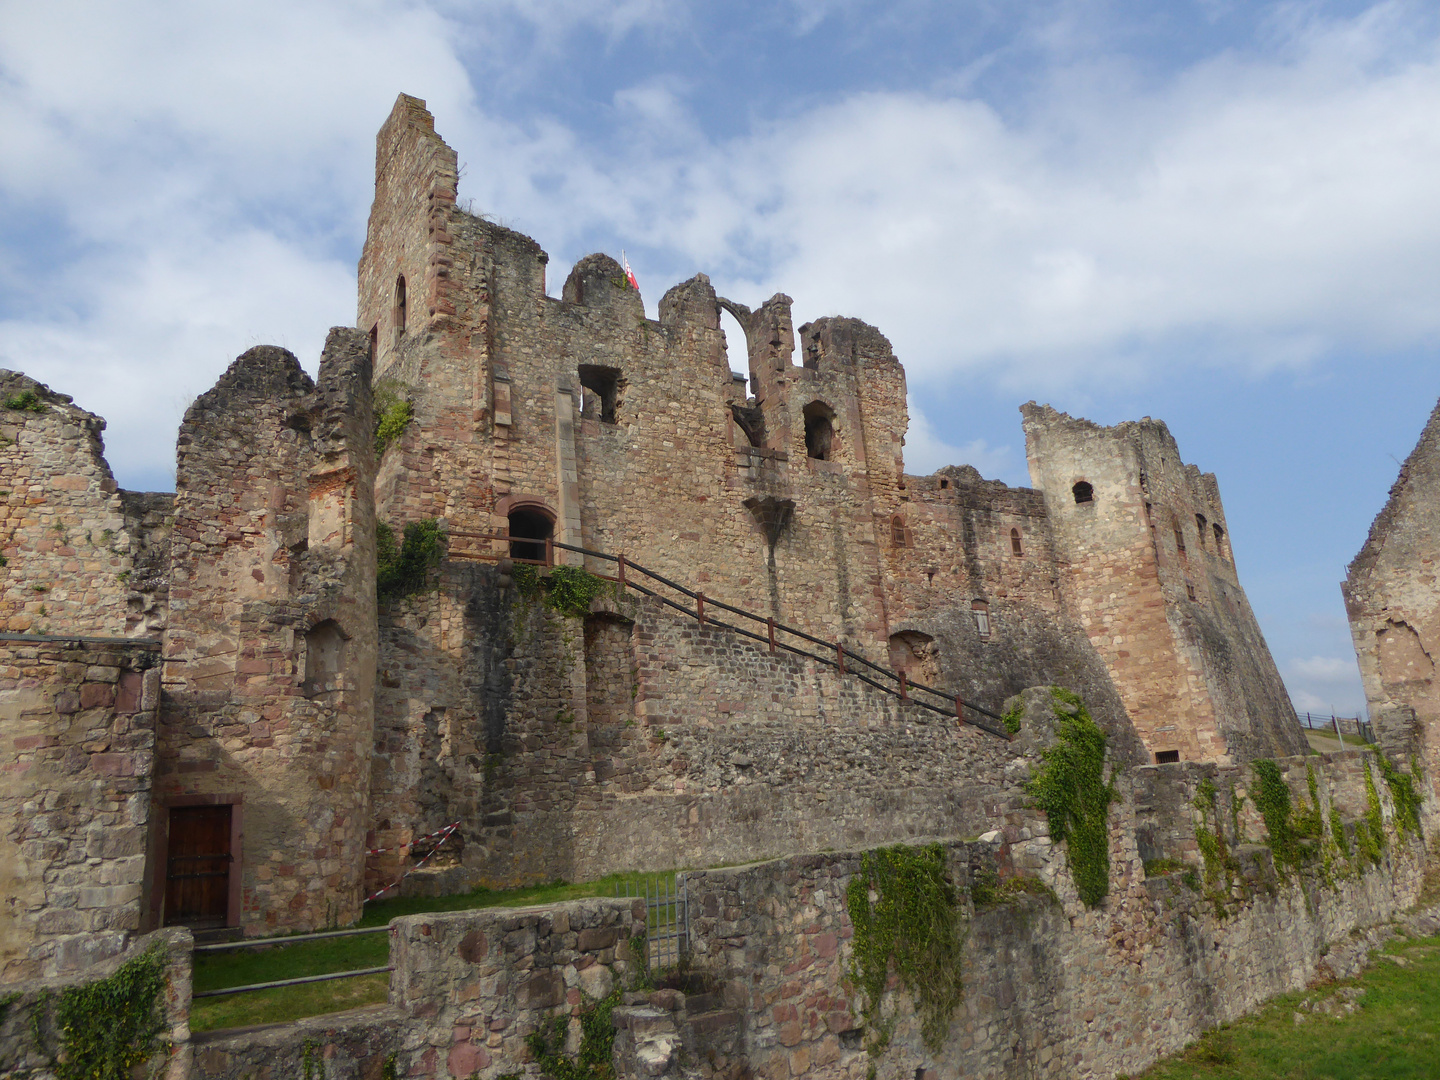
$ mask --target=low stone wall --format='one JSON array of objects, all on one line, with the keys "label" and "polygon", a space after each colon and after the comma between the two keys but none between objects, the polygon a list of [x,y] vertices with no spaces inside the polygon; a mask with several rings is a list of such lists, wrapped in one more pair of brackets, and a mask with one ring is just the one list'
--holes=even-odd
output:
[{"label": "low stone wall", "polygon": [[[54,1080],[55,1061],[62,1052],[65,1033],[57,1029],[56,1010],[67,990],[108,979],[124,964],[154,949],[164,952],[164,987],[156,1005],[161,1013],[160,1048],[141,1068],[147,1077],[162,1077],[166,1080],[187,1080],[191,1075],[189,1016],[191,1001],[191,961],[193,942],[190,932],[182,928],[168,928],[136,939],[125,951],[94,964],[81,975],[14,984],[0,999],[0,1077],[25,1077],[29,1080]],[[101,1025],[107,1022],[106,1016],[90,1018]]]},{"label": "low stone wall", "polygon": [[0,881],[0,984],[77,972],[121,951],[140,927],[159,689],[158,669],[150,667],[156,647],[142,643],[23,638],[16,635],[0,641]]},{"label": "low stone wall", "polygon": [[[965,995],[938,1053],[924,1046],[908,994],[889,991],[898,1020],[889,1049],[873,1061],[881,1078],[958,1077],[1105,1076],[1140,1070],[1159,1056],[1179,1049],[1211,1026],[1235,1019],[1275,994],[1302,987],[1324,970],[1325,948],[1358,930],[1384,923],[1417,899],[1426,859],[1420,841],[1398,835],[1383,782],[1379,790],[1388,839],[1379,865],[1322,852],[1308,870],[1278,869],[1269,846],[1229,843],[1236,862],[1231,874],[1207,872],[1196,831],[1218,827],[1194,805],[1201,781],[1224,782],[1216,767],[1163,766],[1134,770],[1118,777],[1119,799],[1111,814],[1111,895],[1094,910],[1078,902],[1062,849],[1050,844],[1047,823],[1016,807],[979,841],[945,844],[951,878],[963,891]],[[744,1055],[753,1073],[774,1078],[864,1076],[872,1060],[862,1046],[860,1005],[846,984],[853,947],[845,890],[862,862],[858,853],[801,856],[762,866],[688,873],[694,967],[715,979],[743,1012]],[[1307,764],[1314,768],[1325,809],[1338,806],[1352,834],[1356,824],[1344,808],[1365,797],[1361,754],[1281,761],[1288,780],[1305,785]],[[1136,841],[1137,797],[1172,807],[1170,844],[1185,857],[1147,872]],[[1038,879],[1049,893],[1003,892],[1000,902],[975,905],[971,887],[982,868],[1002,882],[1019,875]],[[1233,833],[1234,818],[1251,837],[1264,837],[1263,819],[1248,805],[1232,816],[1224,803],[1220,830]]]}]

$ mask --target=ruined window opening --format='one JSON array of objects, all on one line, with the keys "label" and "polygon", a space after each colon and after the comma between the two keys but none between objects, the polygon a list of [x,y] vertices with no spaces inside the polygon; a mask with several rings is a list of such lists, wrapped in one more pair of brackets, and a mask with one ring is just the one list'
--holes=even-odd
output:
[{"label": "ruined window opening", "polygon": [[1172,526],[1178,554],[1186,555],[1187,550],[1181,524],[1178,517],[1172,521]]},{"label": "ruined window opening", "polygon": [[546,558],[546,546],[544,541],[553,535],[553,519],[539,509],[527,507],[514,510],[508,515],[510,544],[510,555],[512,559],[543,563]]},{"label": "ruined window opening", "polygon": [[827,461],[831,459],[834,437],[833,412],[828,406],[817,400],[805,406],[803,412],[805,427],[806,456],[813,459]]},{"label": "ruined window opening", "polygon": [[1085,504],[1093,502],[1094,496],[1094,488],[1089,482],[1081,480],[1074,484],[1072,488],[1072,493],[1076,504]]},{"label": "ruined window opening", "polygon": [[1012,528],[1010,535],[1012,554],[1015,557],[1023,557],[1023,551],[1021,535],[1018,528]]},{"label": "ruined window opening", "polygon": [[1195,515],[1197,525],[1198,543],[1200,548],[1204,550],[1206,546],[1207,520],[1204,516],[1200,514]]},{"label": "ruined window opening", "polygon": [[939,483],[940,490],[947,489],[949,483],[948,479],[942,478]]},{"label": "ruined window opening", "polygon": [[972,612],[979,635],[983,638],[989,637],[991,632],[991,626],[987,603],[980,600],[972,601]]},{"label": "ruined window opening", "polygon": [[1217,555],[1224,556],[1223,540],[1224,536],[1224,530],[1217,522],[1212,525],[1215,542]]},{"label": "ruined window opening", "polygon": [[1179,750],[1168,750],[1164,751],[1157,751],[1155,754],[1155,764],[1178,763],[1180,759]]},{"label": "ruined window opening", "polygon": [[306,641],[304,694],[308,697],[343,689],[343,653],[345,636],[339,625],[333,620],[326,620],[319,623],[306,633]]},{"label": "ruined window opening", "polygon": [[592,365],[579,365],[579,377],[582,388],[582,402],[581,415],[583,419],[593,419],[609,424],[617,424],[617,411],[622,383],[620,370],[616,368]]},{"label": "ruined window opening", "polygon": [[746,406],[732,403],[730,407],[733,420],[745,436],[750,446],[760,448],[765,446],[766,437],[763,410],[757,406]]},{"label": "ruined window opening", "polygon": [[910,535],[903,516],[896,515],[891,518],[891,537],[892,547],[901,548],[910,546]]},{"label": "ruined window opening", "polygon": [[397,279],[395,290],[395,329],[397,342],[402,337],[406,329],[408,311],[406,283],[404,276],[400,275]]},{"label": "ruined window opening", "polygon": [[1186,588],[1187,596],[1190,601],[1197,601],[1197,594],[1193,583],[1186,582]]},{"label": "ruined window opening", "polygon": [[369,332],[369,356],[372,361],[375,359],[378,351],[378,337],[379,323],[373,325]]}]

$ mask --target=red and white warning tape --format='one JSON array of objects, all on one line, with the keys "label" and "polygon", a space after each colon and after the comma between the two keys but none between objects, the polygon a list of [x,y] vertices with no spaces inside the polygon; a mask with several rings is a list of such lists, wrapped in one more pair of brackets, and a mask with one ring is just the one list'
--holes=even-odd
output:
[{"label": "red and white warning tape", "polygon": [[365,898],[365,903],[371,902],[390,890],[397,888],[406,877],[423,867],[428,860],[436,853],[444,842],[459,826],[460,822],[456,821],[439,832],[418,839],[424,840],[437,835],[440,839],[428,854],[390,885],[382,888]]},{"label": "red and white warning tape", "polygon": [[386,848],[367,849],[367,855],[374,855],[397,850],[407,847],[411,848],[427,840],[437,837],[454,829],[459,823],[458,821],[441,829],[426,835],[413,838],[409,843]]}]

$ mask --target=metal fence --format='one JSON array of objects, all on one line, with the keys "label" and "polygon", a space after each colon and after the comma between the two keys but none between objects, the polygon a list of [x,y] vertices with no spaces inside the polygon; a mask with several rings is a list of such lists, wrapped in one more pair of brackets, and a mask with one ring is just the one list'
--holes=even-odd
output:
[{"label": "metal fence", "polygon": [[1326,716],[1308,713],[1298,714],[1302,728],[1333,734],[1343,743],[1346,738],[1373,745],[1376,741],[1373,724],[1358,717],[1339,717],[1334,715]]},{"label": "metal fence", "polygon": [[615,897],[622,898],[643,899],[647,909],[646,933],[643,961],[648,971],[655,972],[681,967],[688,953],[689,918],[687,890],[683,875],[667,875],[616,882]]},{"label": "metal fence", "polygon": [[[1000,714],[954,694],[911,681],[904,670],[894,671],[873,662],[838,641],[830,642],[776,621],[696,592],[621,556],[593,550],[547,538],[512,537],[499,531],[451,530],[447,535],[479,546],[451,546],[448,553],[450,558],[499,562],[508,558],[511,562],[546,567],[554,566],[555,550],[567,551],[614,565],[616,573],[595,575],[651,598],[698,621],[702,627],[708,624],[723,628],[767,647],[770,652],[783,651],[806,657],[899,699],[902,704],[913,705],[1008,741],[1011,737]],[[723,611],[749,621],[756,630],[717,619],[712,612]],[[653,587],[659,585],[694,603],[692,608]],[[815,652],[789,639],[818,647],[822,652]],[[536,556],[519,558],[517,551]],[[643,585],[637,575],[648,581]]]},{"label": "metal fence", "polygon": [[[388,926],[322,932],[193,946],[193,952],[197,954],[264,948],[280,948],[309,941],[388,932]],[[196,992],[191,995],[195,999],[218,996],[377,974],[394,970],[390,965],[328,973]]]}]

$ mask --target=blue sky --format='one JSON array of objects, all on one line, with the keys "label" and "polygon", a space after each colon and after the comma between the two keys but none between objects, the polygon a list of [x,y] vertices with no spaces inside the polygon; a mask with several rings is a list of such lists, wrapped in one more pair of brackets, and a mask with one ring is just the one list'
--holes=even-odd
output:
[{"label": "blue sky", "polygon": [[913,409],[906,464],[914,473],[964,461],[1013,484],[1027,480],[1017,406],[1031,397],[1107,424],[1148,414],[1168,421],[1187,460],[1218,474],[1242,579],[1298,706],[1352,712],[1363,704],[1337,585],[1440,393],[1440,14],[1433,4],[950,0],[797,0],[699,5],[668,0],[443,2],[35,3],[0,3],[0,365],[27,371],[108,418],[107,452],[125,487],[170,486],[175,428],[186,404],[252,343],[283,343],[313,369],[326,327],[354,319],[354,275],[372,183],[374,134],[400,90],[425,98],[462,163],[461,199],[536,238],[551,254],[552,290],[588,251],[628,252],[652,315],[664,288],[703,269],[726,296],[754,305],[779,290],[794,296],[797,322],[832,313],[860,316],[888,333],[908,371]]}]

